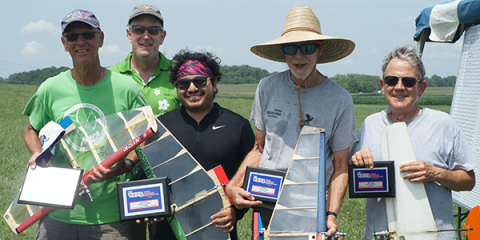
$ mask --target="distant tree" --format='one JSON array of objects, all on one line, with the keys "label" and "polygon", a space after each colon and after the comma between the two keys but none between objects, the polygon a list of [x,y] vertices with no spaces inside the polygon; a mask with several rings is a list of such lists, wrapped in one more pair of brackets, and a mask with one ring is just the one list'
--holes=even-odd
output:
[{"label": "distant tree", "polygon": [[447,87],[451,87],[455,86],[456,78],[456,76],[449,76],[445,78],[444,77],[445,81]]},{"label": "distant tree", "polygon": [[430,78],[426,77],[425,78],[428,84],[427,86],[432,87],[454,87],[455,85],[456,80],[456,76],[450,76],[443,78],[435,74],[433,74]]},{"label": "distant tree", "polygon": [[435,81],[437,87],[444,87],[445,83],[444,79],[441,77],[435,74],[433,74],[430,78],[430,80],[434,80],[434,83]]},{"label": "distant tree", "polygon": [[435,79],[433,77],[432,79],[427,77],[424,78],[424,79],[427,83],[428,85],[426,86],[431,87],[436,87],[438,86]]},{"label": "distant tree", "polygon": [[266,70],[256,67],[252,67],[247,65],[235,66],[230,66],[224,65],[226,66],[222,66],[221,70],[223,74],[222,78],[221,83],[228,84],[237,84],[258,83],[262,78],[273,75]]},{"label": "distant tree", "polygon": [[1,83],[14,84],[20,84],[39,85],[45,81],[45,80],[69,69],[68,67],[63,67],[57,68],[53,66],[49,68],[47,68],[34,70],[27,72],[23,72],[11,74],[8,78],[4,79],[5,80]]},{"label": "distant tree", "polygon": [[376,76],[360,74],[348,74],[346,75],[342,74],[338,74],[330,78],[351,93],[366,92],[375,92],[380,89],[379,81],[380,77]]}]

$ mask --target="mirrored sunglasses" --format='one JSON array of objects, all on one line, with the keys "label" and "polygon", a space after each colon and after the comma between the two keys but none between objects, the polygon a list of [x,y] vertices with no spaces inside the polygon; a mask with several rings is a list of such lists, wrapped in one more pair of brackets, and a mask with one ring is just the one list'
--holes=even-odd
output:
[{"label": "mirrored sunglasses", "polygon": [[76,33],[68,34],[64,34],[63,36],[66,40],[70,42],[74,42],[78,40],[78,38],[80,35],[86,40],[90,40],[94,38],[96,33],[100,33],[97,31],[89,31],[91,32]]},{"label": "mirrored sunglasses", "polygon": [[300,49],[301,53],[305,55],[309,55],[314,53],[317,49],[317,48],[321,46],[322,45],[316,44],[308,44],[300,46],[290,45],[284,45],[283,48],[284,53],[288,55],[294,55],[297,53],[297,49]]},{"label": "mirrored sunglasses", "polygon": [[402,83],[404,87],[410,88],[415,86],[420,81],[413,77],[406,77],[390,76],[386,76],[383,78],[383,82],[389,86],[396,86],[400,78],[402,79]]},{"label": "mirrored sunglasses", "polygon": [[162,27],[158,26],[154,26],[146,27],[139,25],[134,25],[130,27],[130,28],[134,34],[141,35],[143,35],[145,31],[149,31],[147,32],[151,35],[157,35],[161,32],[163,31]]},{"label": "mirrored sunglasses", "polygon": [[189,88],[191,84],[192,81],[196,87],[199,88],[205,87],[207,85],[207,81],[208,77],[197,77],[193,79],[182,79],[178,80],[175,82],[175,86],[180,90],[185,90]]}]

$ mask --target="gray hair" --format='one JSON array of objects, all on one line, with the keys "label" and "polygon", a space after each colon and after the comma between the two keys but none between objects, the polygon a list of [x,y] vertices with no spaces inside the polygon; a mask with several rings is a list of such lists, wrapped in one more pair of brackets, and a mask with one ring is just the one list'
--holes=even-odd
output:
[{"label": "gray hair", "polygon": [[392,59],[397,58],[401,60],[409,62],[412,67],[416,68],[418,76],[418,80],[423,81],[425,76],[425,68],[422,61],[414,47],[410,45],[406,45],[402,47],[395,47],[393,51],[387,55],[383,61],[382,72],[383,77],[385,76],[385,72],[388,65]]}]

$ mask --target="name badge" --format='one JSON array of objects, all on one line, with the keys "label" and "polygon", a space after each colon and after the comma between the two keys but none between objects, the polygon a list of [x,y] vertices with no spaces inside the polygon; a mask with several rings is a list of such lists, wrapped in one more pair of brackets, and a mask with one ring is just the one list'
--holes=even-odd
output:
[{"label": "name badge", "polygon": [[168,199],[169,199],[167,190],[168,186],[168,179],[164,177],[162,178],[148,179],[121,183],[117,183],[117,187],[119,206],[120,220],[141,219],[148,217],[162,217],[171,215],[171,211]]},{"label": "name badge", "polygon": [[349,169],[349,198],[365,198],[388,197],[395,197],[395,189],[394,166],[394,161],[382,161],[380,162],[374,162],[374,168],[370,169],[371,168],[358,167],[350,163],[348,167]]}]

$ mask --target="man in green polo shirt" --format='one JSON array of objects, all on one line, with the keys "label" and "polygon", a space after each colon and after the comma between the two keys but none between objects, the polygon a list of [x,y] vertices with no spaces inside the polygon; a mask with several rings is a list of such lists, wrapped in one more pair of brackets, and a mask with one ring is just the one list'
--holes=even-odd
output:
[{"label": "man in green polo shirt", "polygon": [[[158,49],[163,42],[166,36],[166,32],[163,28],[164,24],[163,18],[158,8],[150,5],[136,5],[129,18],[126,31],[129,40],[132,45],[132,50],[128,55],[125,60],[109,68],[111,70],[130,77],[137,82],[145,97],[146,103],[152,107],[153,112],[157,117],[173,110],[180,108],[180,104],[175,87],[168,81],[169,77],[169,68],[171,64],[171,60],[167,59]],[[145,223],[136,224],[133,220],[130,225],[133,240],[146,240],[146,232]]]},{"label": "man in green polo shirt", "polygon": [[178,99],[175,87],[168,81],[168,69],[171,63],[162,53],[158,51],[159,47],[163,42],[166,36],[166,32],[163,28],[164,24],[163,18],[159,10],[155,6],[147,5],[140,5],[135,6],[129,18],[128,25],[126,30],[128,38],[132,45],[132,52],[129,53],[125,60],[109,68],[111,70],[129,76],[138,83],[145,97],[147,104],[151,106],[154,113],[157,117],[165,113],[180,107],[180,103]]}]

